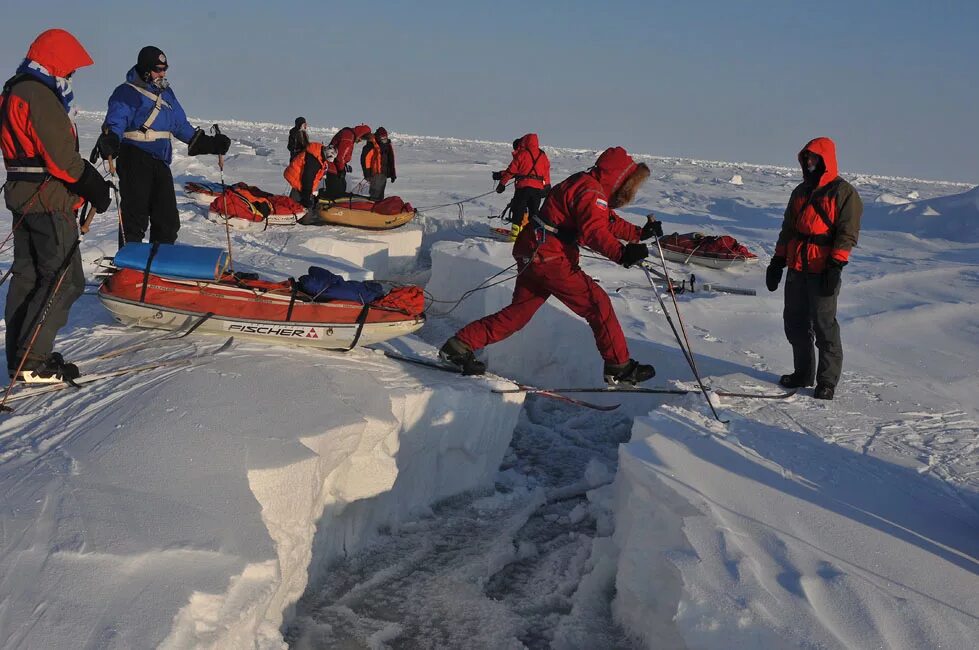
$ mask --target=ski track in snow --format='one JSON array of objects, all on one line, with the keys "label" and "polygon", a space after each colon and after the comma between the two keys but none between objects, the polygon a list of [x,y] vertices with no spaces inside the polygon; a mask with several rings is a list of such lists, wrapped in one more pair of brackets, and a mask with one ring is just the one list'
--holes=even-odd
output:
[{"label": "ski track in snow", "polygon": [[[283,632],[291,647],[504,648],[640,647],[612,617],[616,575],[601,563],[599,551],[614,529],[607,491],[617,468],[619,444],[629,440],[633,412],[607,414],[584,411],[532,396],[527,402],[493,491],[452,497],[384,535],[371,546],[332,565],[321,583],[309,586]],[[958,352],[955,343],[921,341],[916,335],[937,325],[960,343],[976,336],[976,245],[938,242],[875,227],[865,230],[853,264],[847,268],[840,310],[847,360],[840,393],[832,404],[813,401],[810,388],[785,401],[725,400],[721,413],[735,416],[735,434],[716,427],[698,394],[678,402],[654,399],[643,403],[695,424],[707,435],[722,437],[798,480],[832,482],[855,471],[911,500],[924,493],[979,515],[979,410],[930,386],[917,404],[901,381],[886,379],[890,365],[872,360],[902,353],[912,339],[920,342],[922,361]],[[635,220],[654,210],[669,231],[727,231],[763,256],[771,254],[785,199],[797,182],[797,170],[784,167],[648,157],[654,176],[635,204],[622,212]],[[756,374],[719,380],[725,389],[758,390],[786,369],[789,358],[778,312],[754,299],[698,295],[679,298],[701,369],[708,377],[714,364],[735,363]],[[117,378],[98,391],[66,392],[17,405],[19,412],[0,421],[0,465],[55,465],[66,474],[74,470],[59,447],[98,428],[100,412],[109,402],[149,400],[155,387],[178,376],[180,368]],[[397,135],[399,183],[387,189],[422,207],[463,200],[492,188],[488,173],[509,161],[509,144]],[[300,274],[322,257],[303,243],[322,234],[317,229],[289,225],[258,233],[230,231],[236,263],[275,277]],[[227,183],[243,180],[281,192],[286,126],[229,121],[225,128],[234,141],[225,172]],[[425,282],[431,242],[476,237],[490,240],[486,216],[500,213],[502,200],[493,194],[465,206],[425,210],[416,221],[425,234],[419,265],[398,277]],[[188,180],[219,180],[213,161],[176,154],[173,168],[182,222],[180,242],[223,247],[226,234],[178,190]],[[781,566],[785,582],[798,572],[777,538],[765,538],[761,552],[744,537],[741,525],[718,515],[715,537],[735,583],[758,556]],[[964,185],[883,176],[851,175],[870,211],[890,209],[897,196],[923,202],[963,191]],[[603,282],[629,305],[618,313],[629,329],[666,346],[674,345],[643,279],[620,280],[614,270]],[[82,297],[59,343],[69,357],[123,342],[92,297]],[[820,585],[800,581],[791,588],[832,631],[846,615]],[[880,462],[859,466],[856,457],[840,454],[814,460],[776,437],[785,428]],[[90,281],[96,256],[114,252],[114,211],[98,221],[81,249]],[[596,151],[548,148],[556,180],[592,164]],[[710,281],[761,288],[762,266],[726,272],[684,268]],[[448,318],[433,318],[421,333],[433,345],[442,341],[460,324]],[[961,396],[969,393],[969,381],[947,362]],[[162,352],[178,356],[194,347],[181,342]],[[82,129],[82,151],[91,148],[93,128]],[[847,298],[862,284],[864,301],[850,303]],[[313,139],[326,139],[331,129],[311,129]],[[671,557],[677,566],[687,566],[697,558]],[[831,584],[837,568],[827,564],[824,578]],[[676,375],[685,387],[695,387],[688,374]],[[733,172],[743,177],[743,185],[730,184]],[[922,480],[905,481],[907,467]],[[102,117],[85,113],[93,125]]]}]

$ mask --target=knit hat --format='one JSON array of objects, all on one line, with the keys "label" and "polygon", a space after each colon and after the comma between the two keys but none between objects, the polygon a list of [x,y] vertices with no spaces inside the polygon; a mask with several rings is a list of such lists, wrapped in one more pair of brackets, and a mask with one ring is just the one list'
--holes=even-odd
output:
[{"label": "knit hat", "polygon": [[299,127],[306,123],[306,118],[302,117],[297,117],[295,120],[295,127]]},{"label": "knit hat", "polygon": [[379,127],[375,132],[375,137],[379,139],[388,138],[388,134],[387,130],[383,127]]},{"label": "knit hat", "polygon": [[141,49],[138,55],[136,70],[140,75],[144,75],[152,71],[158,66],[168,66],[167,58],[163,51],[154,46],[146,46]]}]

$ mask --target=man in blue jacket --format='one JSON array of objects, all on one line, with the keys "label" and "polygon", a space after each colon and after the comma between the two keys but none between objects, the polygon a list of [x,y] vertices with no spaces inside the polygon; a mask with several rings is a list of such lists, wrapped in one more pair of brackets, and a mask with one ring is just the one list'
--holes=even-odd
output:
[{"label": "man in blue jacket", "polygon": [[230,147],[230,139],[222,134],[211,136],[191,125],[166,78],[168,64],[166,56],[159,48],[148,46],[140,50],[137,63],[127,74],[125,83],[117,87],[108,100],[108,109],[98,147],[103,159],[118,158],[124,238],[126,242],[141,242],[149,226],[151,243],[175,243],[180,225],[172,176],[169,166],[172,160],[173,138],[189,144],[188,155],[214,154],[224,155]]}]

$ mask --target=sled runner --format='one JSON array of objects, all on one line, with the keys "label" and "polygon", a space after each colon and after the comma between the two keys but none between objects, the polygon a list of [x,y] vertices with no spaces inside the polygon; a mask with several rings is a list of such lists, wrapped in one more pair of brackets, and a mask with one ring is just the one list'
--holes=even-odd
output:
[{"label": "sled runner", "polygon": [[[122,268],[114,263],[98,292],[100,300],[120,324],[173,330],[187,322],[188,317],[202,319],[197,331],[244,337],[274,343],[346,350],[356,346],[383,341],[414,332],[424,324],[424,301],[421,288],[413,286],[401,287],[385,292],[379,283],[348,282],[322,269],[309,276],[277,282],[260,279],[255,274],[229,273],[219,266],[215,273],[212,259],[215,249],[203,249],[204,261],[197,266],[206,270],[197,278],[167,276],[157,270],[156,257],[167,259],[175,257],[169,249],[200,250],[195,247],[159,245],[157,255],[147,255],[143,268]],[[141,259],[123,252],[133,245],[128,245],[116,256],[132,267],[129,258]],[[316,287],[311,294],[303,287]]]}]

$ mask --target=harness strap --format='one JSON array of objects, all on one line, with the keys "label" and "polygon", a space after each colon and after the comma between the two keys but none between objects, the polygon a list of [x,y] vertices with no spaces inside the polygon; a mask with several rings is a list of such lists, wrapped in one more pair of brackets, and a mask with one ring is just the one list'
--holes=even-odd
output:
[{"label": "harness strap", "polygon": [[285,321],[290,323],[299,288],[299,286],[294,277],[288,278],[291,289],[290,301],[288,307]]},{"label": "harness strap", "polygon": [[368,315],[370,308],[370,304],[365,304],[357,318],[357,330],[351,344],[345,351],[350,351],[357,345],[362,334]]},{"label": "harness strap", "polygon": [[163,139],[172,139],[172,133],[168,131],[160,131],[149,129],[144,130],[141,126],[139,131],[127,131],[123,133],[123,137],[129,140],[135,141],[146,142],[155,141]]},{"label": "harness strap", "polygon": [[538,214],[531,217],[531,220],[540,228],[554,235],[560,242],[568,244],[572,244],[576,242],[577,238],[576,234],[570,231],[560,229],[549,222]]},{"label": "harness strap", "polygon": [[144,271],[142,283],[142,288],[139,302],[144,304],[148,286],[148,281],[149,279],[151,266],[154,259],[159,250],[160,244],[157,242],[152,244],[151,248]]},{"label": "harness strap", "polygon": [[153,93],[131,82],[126,83],[139,93],[154,102],[154,106],[147,118],[139,130],[147,133],[163,107],[171,110],[171,106],[162,98],[162,93],[158,94]]}]

